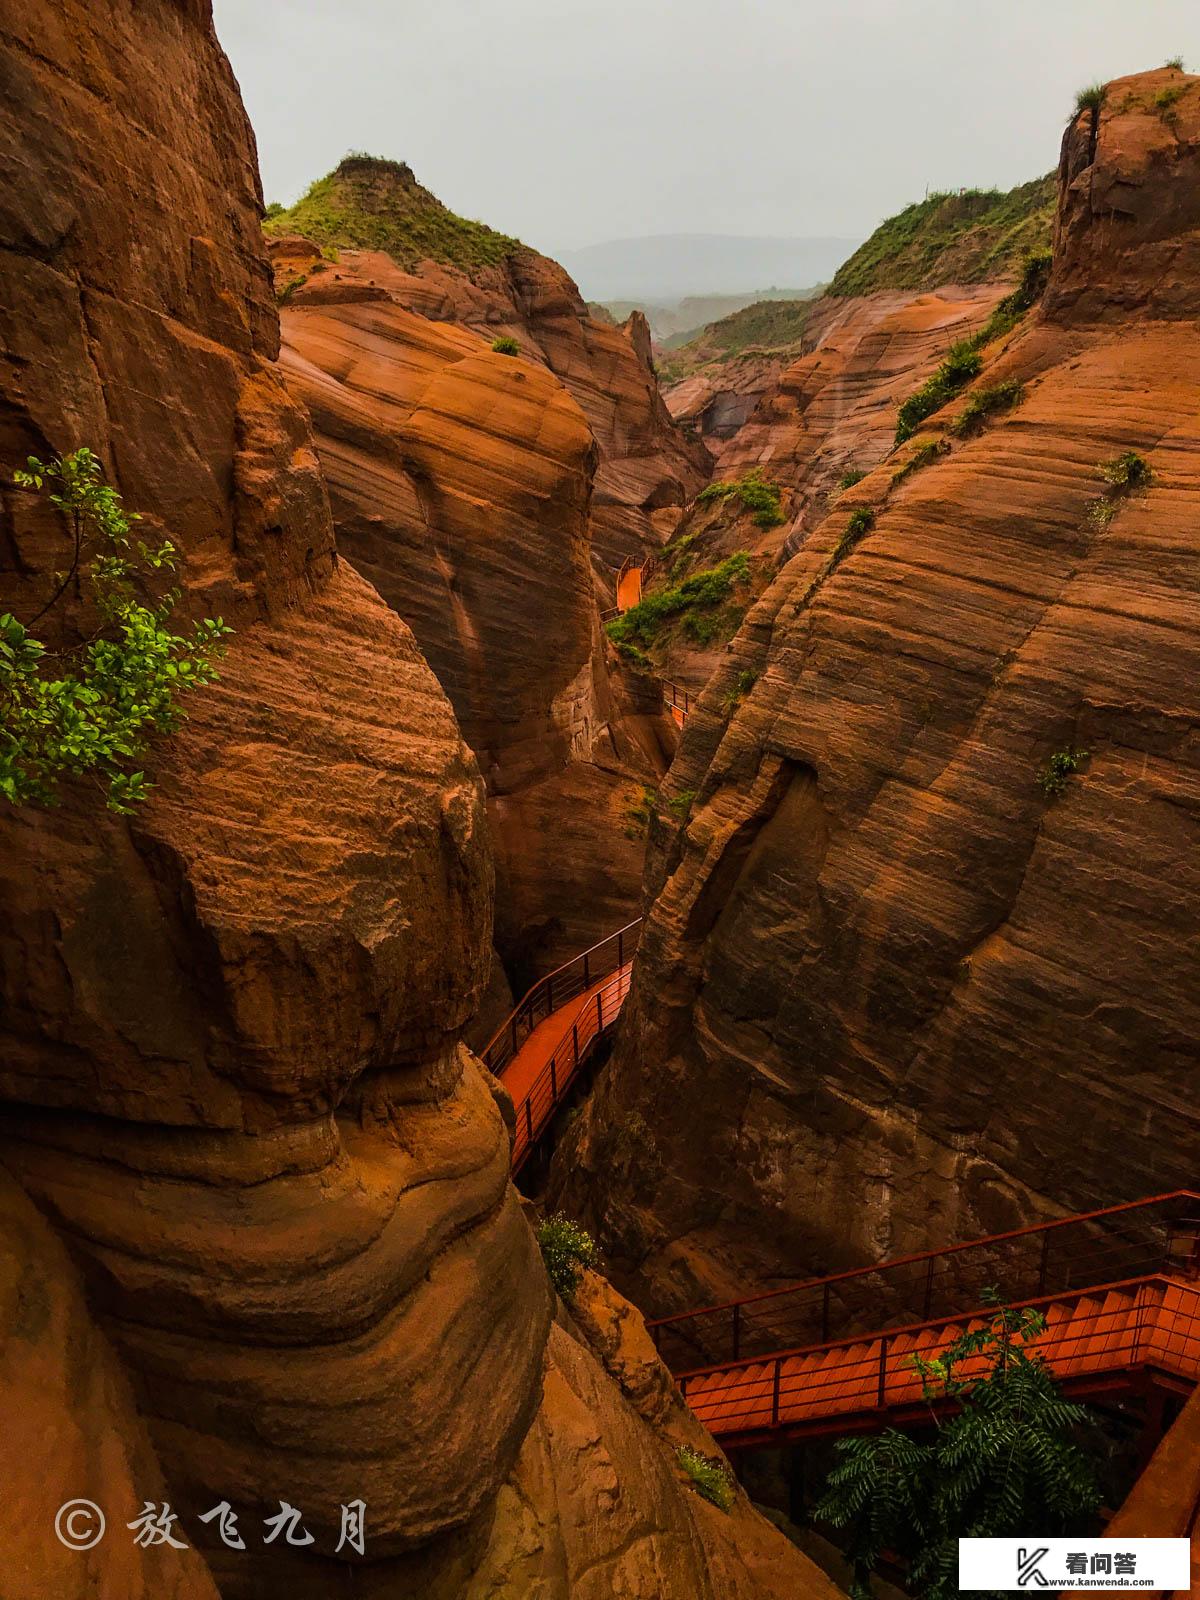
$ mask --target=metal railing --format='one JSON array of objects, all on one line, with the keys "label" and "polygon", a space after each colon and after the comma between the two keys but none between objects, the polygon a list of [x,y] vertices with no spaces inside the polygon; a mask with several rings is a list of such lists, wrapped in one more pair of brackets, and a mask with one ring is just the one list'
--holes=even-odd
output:
[{"label": "metal railing", "polygon": [[694,699],[687,690],[666,679],[661,679],[664,705],[671,713],[680,727],[682,727],[694,703]]},{"label": "metal railing", "polygon": [[[848,1430],[858,1427],[923,1419],[953,1407],[953,1401],[926,1398],[913,1356],[932,1359],[975,1321],[992,1315],[992,1309],[981,1305],[949,1322],[943,1318],[894,1329],[867,1340],[851,1338],[694,1372],[678,1380],[692,1413],[727,1447]],[[1027,1300],[1019,1304],[1041,1310],[1047,1321],[1041,1333],[1024,1348],[1043,1359],[1066,1391],[1083,1395],[1126,1386],[1140,1375],[1185,1394],[1200,1380],[1200,1286],[1161,1274],[1149,1275]],[[981,1354],[956,1368],[959,1377],[979,1376],[988,1360]]]},{"label": "metal railing", "polygon": [[518,1172],[566,1095],[572,1083],[602,1034],[616,1022],[629,989],[631,978],[630,964],[625,964],[594,994],[587,997],[564,1030],[543,1068],[516,1109],[517,1119],[512,1157],[512,1172]]},{"label": "metal railing", "polygon": [[1171,1270],[1194,1275],[1199,1265],[1200,1193],[1176,1190],[1168,1194],[810,1280],[724,1304],[681,1313],[647,1324],[667,1366],[677,1373],[703,1366],[827,1342],[868,1330],[873,1335],[906,1323],[959,1314],[982,1303],[982,1291],[994,1286],[1009,1302],[1065,1293],[1079,1287]]},{"label": "metal railing", "polygon": [[513,1059],[534,1028],[558,1009],[615,971],[619,971],[633,956],[643,919],[637,918],[615,933],[600,941],[534,984],[495,1034],[483,1052],[482,1060],[494,1074],[500,1075]]}]

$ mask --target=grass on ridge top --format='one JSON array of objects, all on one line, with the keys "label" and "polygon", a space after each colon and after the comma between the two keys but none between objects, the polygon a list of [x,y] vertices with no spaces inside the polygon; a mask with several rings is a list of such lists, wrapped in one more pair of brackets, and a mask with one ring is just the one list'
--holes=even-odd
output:
[{"label": "grass on ridge top", "polygon": [[418,182],[407,164],[354,152],[343,159],[334,171],[315,182],[291,208],[271,209],[262,226],[269,236],[297,233],[321,244],[385,251],[403,268],[413,269],[425,258],[468,269],[499,263],[523,247],[517,239],[496,232],[484,224],[458,217]]},{"label": "grass on ridge top", "polygon": [[885,221],[836,273],[827,292],[839,296],[866,294],[879,289],[929,288],[948,283],[973,283],[1015,276],[1026,253],[1046,249],[1050,246],[1057,195],[1057,174],[1050,174],[1010,190],[978,190],[932,194]]}]

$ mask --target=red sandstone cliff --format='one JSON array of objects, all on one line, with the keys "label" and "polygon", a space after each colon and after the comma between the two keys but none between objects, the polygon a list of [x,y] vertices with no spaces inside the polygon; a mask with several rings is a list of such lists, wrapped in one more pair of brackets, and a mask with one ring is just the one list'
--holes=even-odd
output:
[{"label": "red sandstone cliff", "polygon": [[626,813],[645,785],[658,782],[673,742],[657,696],[625,685],[599,630],[591,541],[598,452],[589,423],[567,387],[540,362],[496,352],[472,328],[417,315],[392,298],[397,269],[386,257],[371,258],[375,284],[350,250],[322,274],[313,248],[289,237],[274,245],[278,282],[290,282],[301,265],[309,280],[284,308],[282,370],[312,416],[340,549],[409,625],[448,696],[485,777],[499,875],[495,939],[516,990],[635,917],[642,866],[641,842],[627,837]]},{"label": "red sandstone cliff", "polygon": [[[896,484],[911,445],[852,492],[875,521],[853,529],[845,501],[814,528],[750,614],[689,724],[665,791],[691,810],[684,827],[657,824],[647,885],[653,897],[616,1058],[560,1164],[558,1189],[591,1211],[623,1280],[654,1311],[1050,1216],[1167,1189],[1192,1180],[1197,1136],[1194,1083],[1200,1022],[1194,939],[1200,916],[1200,550],[1196,530],[1200,356],[1200,82],[1170,70],[1113,82],[1098,117],[1084,112],[1064,135],[1055,258],[1047,295],[973,386],[922,429],[948,450]],[[645,1171],[624,1172],[608,1158],[625,1120],[636,1113],[658,1152]],[[1134,450],[1154,474],[1148,488],[1114,486],[1099,467]],[[998,408],[951,426],[990,393]]]},{"label": "red sandstone cliff", "polygon": [[[338,553],[309,421],[277,371],[278,321],[258,228],[261,204],[251,135],[205,0],[13,3],[0,4],[0,64],[6,96],[0,205],[0,462],[91,444],[148,534],[168,533],[181,550],[184,607],[220,611],[237,629],[219,684],[194,697],[184,731],[153,749],[153,797],[128,820],[108,814],[80,787],[56,811],[6,810],[0,818],[0,1097],[0,1383],[11,1459],[0,1509],[5,1591],[13,1600],[145,1596],[277,1600],[278,1595],[484,1600],[517,1573],[550,1600],[612,1592],[615,1573],[632,1593],[760,1599],[828,1591],[823,1579],[741,1503],[735,1547],[673,1470],[669,1445],[636,1414],[585,1342],[559,1324],[536,1247],[509,1181],[509,1134],[493,1088],[459,1038],[487,977],[493,884],[480,777],[446,698],[407,627]],[[5,603],[30,616],[61,560],[62,531],[51,515],[8,493],[3,506]],[[52,1529],[58,1497],[95,1493],[113,1530],[95,1550],[66,1565]],[[137,1551],[124,1526],[151,1496],[169,1497],[195,1551]],[[261,1521],[284,1501],[302,1508],[314,1551],[263,1549]],[[331,1559],[344,1502],[368,1502],[368,1560]],[[226,1550],[198,1514],[225,1499],[238,1509],[249,1549]]]}]

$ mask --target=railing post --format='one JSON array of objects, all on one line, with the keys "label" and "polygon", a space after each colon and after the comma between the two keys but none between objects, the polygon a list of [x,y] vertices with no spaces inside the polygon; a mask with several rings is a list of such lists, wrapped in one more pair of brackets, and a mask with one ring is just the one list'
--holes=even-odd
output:
[{"label": "railing post", "polygon": [[1051,1229],[1045,1229],[1043,1234],[1038,1276],[1037,1295],[1043,1295],[1046,1289],[1049,1248],[1051,1235]]},{"label": "railing post", "polygon": [[740,1354],[740,1304],[735,1304],[733,1308],[732,1325],[732,1359],[737,1360]]},{"label": "railing post", "polygon": [[880,1340],[880,1356],[878,1382],[878,1408],[882,1410],[885,1406],[886,1367],[888,1339],[885,1334]]},{"label": "railing post", "polygon": [[781,1359],[777,1357],[774,1362],[772,1408],[772,1427],[779,1427],[780,1399]]},{"label": "railing post", "polygon": [[579,1052],[578,1031],[577,1024],[572,1023],[572,1035],[573,1057],[574,1066],[577,1070],[579,1063]]},{"label": "railing post", "polygon": [[532,1146],[534,1135],[530,1100],[528,1097],[524,1102],[526,1118],[527,1139],[530,1146]]},{"label": "railing post", "polygon": [[931,1313],[933,1281],[935,1262],[935,1258],[931,1256],[928,1263],[926,1278],[924,1301],[924,1318],[928,1319]]},{"label": "railing post", "polygon": [[552,1099],[552,1103],[556,1103],[558,1098],[558,1092],[556,1074],[555,1060],[554,1055],[551,1055],[549,1063],[551,1083]]},{"label": "railing post", "polygon": [[822,1343],[828,1341],[829,1337],[830,1309],[830,1286],[827,1280],[823,1288],[822,1305],[821,1332]]},{"label": "railing post", "polygon": [[598,992],[596,997],[597,1019],[597,1034],[601,1033],[603,1029],[602,993]]}]

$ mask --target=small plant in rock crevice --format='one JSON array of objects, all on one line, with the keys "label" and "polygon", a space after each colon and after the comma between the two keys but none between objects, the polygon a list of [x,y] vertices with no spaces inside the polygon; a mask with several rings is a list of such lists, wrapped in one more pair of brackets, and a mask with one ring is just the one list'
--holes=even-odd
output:
[{"label": "small plant in rock crevice", "polygon": [[688,1446],[682,1446],[677,1452],[677,1460],[680,1466],[695,1485],[698,1493],[705,1499],[723,1511],[729,1512],[735,1503],[736,1493],[734,1482],[729,1472],[718,1462],[714,1461]]},{"label": "small plant in rock crevice", "polygon": [[969,398],[965,407],[952,424],[952,432],[961,436],[971,433],[981,426],[985,418],[994,413],[1015,408],[1024,398],[1023,384],[1016,380],[1007,380],[975,391]]},{"label": "small plant in rock crevice", "polygon": [[493,340],[491,347],[493,352],[510,356],[518,356],[520,352],[520,343],[512,336],[502,335]]},{"label": "small plant in rock crevice", "polygon": [[1047,797],[1056,798],[1066,791],[1070,777],[1078,772],[1083,763],[1087,760],[1088,752],[1069,747],[1053,754],[1038,776],[1039,786]]},{"label": "small plant in rock crevice", "polygon": [[1099,464],[1098,471],[1116,490],[1131,491],[1149,487],[1153,480],[1153,474],[1149,464],[1138,452],[1128,450],[1109,460]]},{"label": "small plant in rock crevice", "polygon": [[1072,119],[1076,118],[1086,110],[1097,112],[1103,105],[1106,94],[1106,85],[1101,82],[1095,82],[1080,90],[1076,97]]},{"label": "small plant in rock crevice", "polygon": [[858,506],[851,514],[846,528],[835,550],[833,559],[835,564],[843,559],[875,524],[875,512],[871,507]]},{"label": "small plant in rock crevice", "polygon": [[849,470],[839,479],[838,488],[843,491],[854,486],[863,480],[867,475],[865,470],[855,468]]},{"label": "small plant in rock crevice", "polygon": [[696,789],[687,789],[681,791],[667,802],[667,809],[681,822],[686,821],[689,815],[696,796]]},{"label": "small plant in rock crevice", "polygon": [[634,839],[644,837],[654,816],[658,797],[657,789],[647,785],[643,785],[640,799],[630,804],[626,809],[627,825],[625,829],[626,838]]},{"label": "small plant in rock crevice", "polygon": [[590,1234],[560,1211],[543,1220],[538,1227],[536,1235],[548,1276],[555,1289],[564,1300],[570,1300],[581,1282],[584,1269],[595,1267],[598,1260],[598,1249]]},{"label": "small plant in rock crevice", "polygon": [[896,487],[917,472],[932,464],[942,456],[949,453],[951,447],[947,440],[931,438],[918,442],[909,460],[892,475],[891,486]]},{"label": "small plant in rock crevice", "polygon": [[723,706],[727,714],[731,714],[751,690],[758,679],[758,672],[751,670],[743,670],[738,676],[734,684],[724,697]]}]

